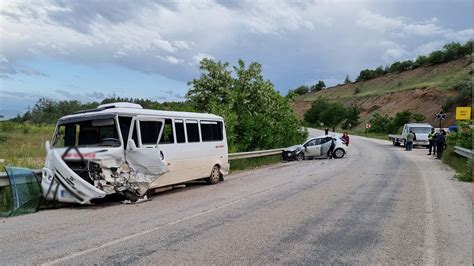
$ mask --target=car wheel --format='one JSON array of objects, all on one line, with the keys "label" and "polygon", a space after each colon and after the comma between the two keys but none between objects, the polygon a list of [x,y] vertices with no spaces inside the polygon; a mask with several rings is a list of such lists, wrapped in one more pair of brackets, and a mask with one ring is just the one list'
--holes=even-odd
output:
[{"label": "car wheel", "polygon": [[207,178],[207,182],[210,184],[216,184],[220,181],[221,177],[220,168],[218,165],[214,165],[214,167],[212,168],[210,176]]},{"label": "car wheel", "polygon": [[304,155],[302,152],[296,155],[296,159],[297,161],[301,161],[304,160]]},{"label": "car wheel", "polygon": [[339,148],[337,148],[334,152],[334,157],[337,158],[343,158],[345,154],[345,151],[343,149]]}]

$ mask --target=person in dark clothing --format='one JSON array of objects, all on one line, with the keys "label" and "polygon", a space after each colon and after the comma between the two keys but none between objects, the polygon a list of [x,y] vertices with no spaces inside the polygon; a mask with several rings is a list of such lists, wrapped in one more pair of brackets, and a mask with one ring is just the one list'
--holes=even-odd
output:
[{"label": "person in dark clothing", "polygon": [[325,131],[325,135],[328,135],[328,132],[329,130],[326,126]]},{"label": "person in dark clothing", "polygon": [[443,152],[445,147],[446,133],[442,128],[437,135],[436,139],[437,153],[437,159],[441,159],[442,157]]},{"label": "person in dark clothing", "polygon": [[336,144],[334,138],[331,137],[331,145],[327,153],[327,157],[330,159],[334,158],[333,157],[333,155],[334,149]]},{"label": "person in dark clothing", "polygon": [[426,155],[431,155],[433,151],[433,155],[437,154],[436,153],[436,141],[437,133],[436,133],[434,128],[432,128],[430,133],[428,134],[429,146],[429,153]]},{"label": "person in dark clothing", "polygon": [[407,151],[411,151],[413,146],[413,142],[415,138],[415,137],[414,133],[410,130],[406,137],[405,150]]}]

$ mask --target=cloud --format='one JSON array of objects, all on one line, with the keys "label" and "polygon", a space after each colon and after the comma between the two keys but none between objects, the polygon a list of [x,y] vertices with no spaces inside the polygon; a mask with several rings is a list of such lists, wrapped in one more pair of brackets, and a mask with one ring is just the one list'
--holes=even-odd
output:
[{"label": "cloud", "polygon": [[215,58],[211,55],[203,53],[198,53],[197,55],[193,56],[194,62],[197,64],[199,64],[202,60],[206,58],[209,59],[213,59]]},{"label": "cloud", "polygon": [[[0,35],[2,39],[0,50],[0,73],[7,75],[23,74],[38,77],[45,77],[47,70],[26,68],[24,63],[28,60],[46,58],[86,65],[116,65],[149,74],[158,74],[184,83],[199,75],[197,63],[204,58],[213,58],[234,63],[239,59],[262,62],[265,77],[270,79],[283,91],[302,83],[339,77],[343,80],[346,74],[356,75],[360,69],[415,57],[422,51],[428,54],[437,42],[465,41],[473,36],[472,26],[451,28],[442,24],[443,18],[440,14],[415,17],[402,12],[398,14],[388,12],[371,1],[228,1],[224,0],[180,1],[101,1],[85,0],[81,1],[51,0],[29,2],[4,0],[0,14]],[[395,1],[394,6],[406,6],[412,3]]]},{"label": "cloud", "polygon": [[404,37],[411,35],[425,36],[442,34],[447,32],[439,26],[435,24],[433,19],[428,22],[410,22],[410,20],[404,17],[399,17],[393,18],[374,13],[366,9],[359,12],[358,18],[356,24],[364,28],[377,31],[383,33],[388,32],[395,35],[395,36]]},{"label": "cloud", "polygon": [[89,102],[100,101],[107,97],[106,96],[105,94],[101,92],[97,92],[81,93],[73,93],[65,90],[59,89],[54,91],[66,100],[76,100],[82,102]]},{"label": "cloud", "polygon": [[183,64],[186,62],[182,59],[179,59],[173,56],[164,56],[166,57],[161,56],[157,56],[157,58],[161,59],[163,61],[168,62],[172,64]]},{"label": "cloud", "polygon": [[38,99],[45,96],[40,94],[31,92],[14,91],[8,90],[0,90],[0,100],[1,98],[8,99]]},{"label": "cloud", "polygon": [[[162,91],[166,94],[170,96],[171,96],[172,100],[182,100],[184,99],[184,95],[181,94],[176,92],[177,91],[171,90],[164,90],[166,91]],[[164,97],[168,100],[170,100],[169,97]]]}]

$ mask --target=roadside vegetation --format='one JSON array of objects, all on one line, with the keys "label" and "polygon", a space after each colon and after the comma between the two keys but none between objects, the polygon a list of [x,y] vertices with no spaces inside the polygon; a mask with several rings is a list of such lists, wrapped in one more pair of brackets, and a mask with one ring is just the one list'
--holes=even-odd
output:
[{"label": "roadside vegetation", "polygon": [[306,125],[311,127],[322,128],[326,127],[331,128],[335,131],[335,128],[339,126],[343,129],[347,129],[350,127],[355,127],[360,123],[359,119],[360,111],[357,106],[352,106],[347,108],[338,102],[330,101],[322,97],[318,97],[312,104],[310,109],[305,113],[304,118]]},{"label": "roadside vegetation", "polygon": [[375,113],[369,121],[371,128],[367,130],[370,133],[378,133],[391,134],[399,133],[404,125],[408,123],[420,123],[424,121],[426,117],[422,114],[414,112],[410,110],[406,110],[396,113],[393,117],[386,114]]},{"label": "roadside vegetation", "polygon": [[448,134],[447,139],[447,148],[443,155],[442,161],[454,168],[457,173],[455,177],[461,181],[472,182],[473,164],[472,159],[468,159],[459,155],[454,152],[454,146],[457,146],[471,150],[473,149],[473,136],[474,128],[471,128],[467,122],[461,122],[458,131]]},{"label": "roadside vegetation", "polygon": [[19,123],[7,121],[0,121],[0,168],[3,172],[3,167],[7,165],[18,166],[36,169],[41,168],[44,162],[45,155],[44,144],[45,140],[50,140],[54,130],[54,125]]}]

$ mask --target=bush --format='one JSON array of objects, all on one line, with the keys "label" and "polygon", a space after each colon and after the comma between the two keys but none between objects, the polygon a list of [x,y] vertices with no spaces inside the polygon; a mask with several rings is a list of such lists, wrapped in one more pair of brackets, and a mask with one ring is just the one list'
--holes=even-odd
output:
[{"label": "bush", "polygon": [[390,123],[391,125],[392,118],[390,117],[386,114],[383,115],[379,113],[374,113],[373,117],[369,120],[371,127],[368,132],[383,133],[389,133]]},{"label": "bush", "polygon": [[457,132],[450,133],[447,138],[447,144],[450,146],[459,146],[468,149],[473,149],[473,141],[472,137],[473,137],[474,128],[471,128],[467,122],[463,121],[459,123],[459,128]]},{"label": "bush", "polygon": [[261,65],[255,62],[247,66],[244,61],[239,60],[238,65],[229,70],[229,63],[216,62],[209,59],[203,59],[200,63],[201,77],[190,82],[191,87],[186,96],[190,104],[195,111],[212,113],[223,116],[226,122],[226,128],[230,152],[260,150],[284,147],[301,142],[306,138],[307,132],[302,129],[300,122],[290,106],[288,100],[277,92],[271,82],[263,78]]},{"label": "bush", "polygon": [[382,115],[378,113],[375,113],[372,119],[369,120],[372,126],[369,132],[378,133],[396,133],[400,131],[401,127],[408,123],[413,122],[422,122],[427,118],[422,114],[413,112],[409,110],[404,110],[404,111],[396,113],[395,117],[391,117],[386,114]]},{"label": "bush", "polygon": [[361,89],[358,87],[356,87],[354,91],[354,94],[357,94],[361,92]]}]

